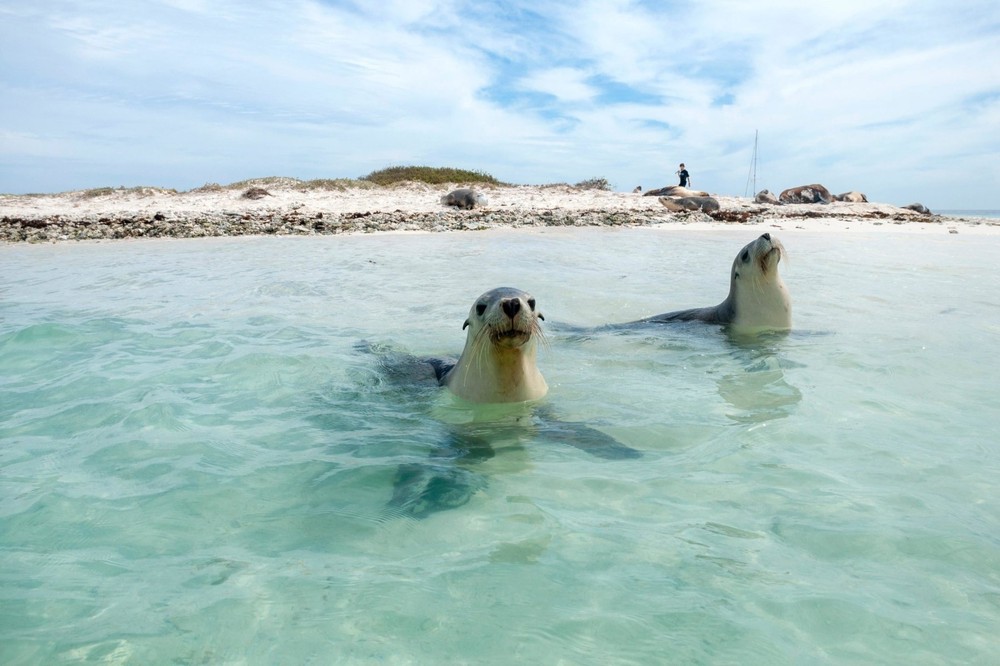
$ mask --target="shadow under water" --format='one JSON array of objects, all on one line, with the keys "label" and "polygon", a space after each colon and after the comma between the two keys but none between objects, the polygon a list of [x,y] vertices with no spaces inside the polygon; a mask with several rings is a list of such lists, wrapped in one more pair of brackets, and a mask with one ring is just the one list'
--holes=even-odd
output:
[{"label": "shadow under water", "polygon": [[571,446],[598,458],[610,460],[627,460],[641,457],[641,452],[623,444],[609,435],[582,422],[560,420],[554,407],[544,400],[536,402],[503,404],[473,404],[456,397],[439,384],[439,378],[453,362],[447,358],[423,358],[385,346],[360,343],[355,349],[374,358],[374,370],[380,390],[378,398],[407,413],[431,416],[437,424],[425,445],[430,448],[425,461],[399,464],[394,475],[392,496],[386,506],[386,515],[423,518],[439,511],[457,508],[469,502],[474,495],[487,487],[487,477],[475,467],[496,457],[498,453],[529,449],[533,444],[552,443]]},{"label": "shadow under water", "polygon": [[785,369],[795,365],[781,356],[782,343],[789,337],[789,332],[770,332],[751,335],[736,333],[726,330],[726,340],[733,348],[731,354],[740,369],[725,374],[716,380],[719,395],[737,410],[726,415],[731,420],[742,423],[754,423],[785,418],[792,414],[796,405],[802,400],[802,392],[785,379]]},{"label": "shadow under water", "polygon": [[753,423],[788,417],[802,398],[802,392],[787,380],[785,370],[801,366],[788,358],[788,340],[827,334],[785,331],[742,332],[729,327],[699,322],[675,322],[668,326],[658,322],[643,322],[623,327],[584,327],[559,323],[550,326],[567,342],[573,344],[599,344],[603,338],[619,341],[634,339],[638,353],[657,354],[669,353],[678,358],[683,358],[687,368],[701,368],[707,375],[714,376],[718,394],[736,410],[726,413],[727,418],[740,423]]}]

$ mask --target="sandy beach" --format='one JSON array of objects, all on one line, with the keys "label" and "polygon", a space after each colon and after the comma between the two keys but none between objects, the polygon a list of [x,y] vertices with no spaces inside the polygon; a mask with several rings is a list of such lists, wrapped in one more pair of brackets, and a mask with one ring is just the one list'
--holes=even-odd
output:
[{"label": "sandy beach", "polygon": [[[721,210],[710,215],[701,212],[669,213],[654,196],[561,186],[476,186],[488,199],[487,205],[466,212],[442,205],[439,198],[461,184],[437,185],[409,183],[392,186],[317,187],[292,179],[264,179],[227,187],[212,186],[184,192],[154,188],[108,189],[36,195],[0,195],[0,243],[46,242],[139,238],[183,238],[248,235],[322,235],[346,233],[463,231],[508,227],[662,226],[669,228],[705,230],[740,226],[764,230],[852,231],[900,231],[931,234],[1000,234],[1000,219],[928,215],[885,203],[854,203],[763,205],[744,198],[717,196]],[[267,191],[256,199],[245,196],[252,187]]]}]

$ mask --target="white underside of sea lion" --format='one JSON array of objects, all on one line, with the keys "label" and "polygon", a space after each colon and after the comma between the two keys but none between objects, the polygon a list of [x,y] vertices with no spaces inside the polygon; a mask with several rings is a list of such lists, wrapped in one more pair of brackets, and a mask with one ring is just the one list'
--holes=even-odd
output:
[{"label": "white underside of sea lion", "polygon": [[787,330],[791,328],[791,300],[787,289],[778,272],[778,264],[785,250],[779,241],[768,234],[763,235],[746,246],[734,260],[731,275],[731,289],[729,297],[736,312],[730,324],[733,328],[747,331],[770,330]]},{"label": "white underside of sea lion", "polygon": [[743,332],[755,332],[767,330],[787,330],[791,328],[791,300],[787,289],[778,272],[778,264],[784,252],[783,245],[769,234],[765,233],[741,249],[734,260],[731,269],[730,292],[723,302],[715,306],[671,312],[632,322],[628,325],[693,321],[727,325],[731,328]]}]

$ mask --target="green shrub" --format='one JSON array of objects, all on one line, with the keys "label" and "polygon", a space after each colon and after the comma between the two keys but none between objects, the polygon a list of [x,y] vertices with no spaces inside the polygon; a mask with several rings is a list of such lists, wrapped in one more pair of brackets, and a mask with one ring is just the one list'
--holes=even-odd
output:
[{"label": "green shrub", "polygon": [[495,185],[501,185],[505,184],[485,172],[448,168],[440,168],[421,166],[406,166],[404,167],[390,167],[373,172],[359,179],[381,185],[390,185],[403,182],[421,182],[429,184],[462,183],[483,183]]},{"label": "green shrub", "polygon": [[116,190],[110,187],[104,187],[100,188],[96,188],[87,190],[82,192],[82,197],[87,198],[94,198],[102,196],[107,196],[113,194]]},{"label": "green shrub", "polygon": [[206,192],[219,192],[224,190],[223,186],[217,183],[207,183],[202,186],[190,190],[190,192],[195,192],[199,193]]},{"label": "green shrub", "polygon": [[337,178],[335,179],[316,179],[302,182],[298,186],[298,190],[327,190],[344,191],[348,189],[369,189],[377,186],[370,181],[345,178]]},{"label": "green shrub", "polygon": [[253,187],[265,188],[270,186],[275,188],[284,187],[292,187],[300,185],[302,181],[298,179],[289,177],[272,176],[272,177],[257,178],[241,181],[227,185],[225,189],[236,190],[244,190]]},{"label": "green shrub", "polygon": [[612,189],[606,178],[592,178],[576,184],[575,188],[587,190],[593,189],[607,191],[611,191]]}]

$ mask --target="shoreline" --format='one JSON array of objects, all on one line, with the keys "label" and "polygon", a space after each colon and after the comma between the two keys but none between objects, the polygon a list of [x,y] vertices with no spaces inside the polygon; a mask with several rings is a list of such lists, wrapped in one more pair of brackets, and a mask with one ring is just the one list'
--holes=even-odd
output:
[{"label": "shoreline", "polygon": [[592,227],[657,227],[704,230],[737,228],[821,231],[908,231],[926,233],[1000,235],[1000,219],[929,215],[887,204],[871,203],[789,204],[776,206],[754,203],[752,199],[720,196],[718,213],[670,212],[653,196],[577,188],[565,185],[537,186],[476,186],[488,199],[488,205],[468,211],[442,206],[439,198],[459,185],[432,185],[409,183],[385,187],[349,187],[342,189],[304,189],[294,181],[268,181],[260,198],[245,198],[246,189],[207,188],[181,193],[153,188],[75,192],[46,195],[0,195],[0,244],[43,243],[150,238],[197,238],[235,236],[302,236],[399,232],[453,232],[503,228]]}]

